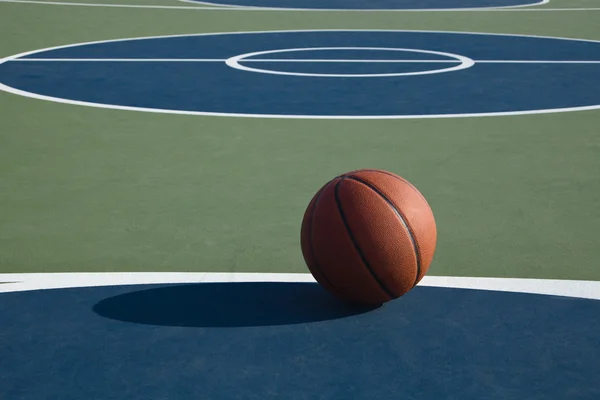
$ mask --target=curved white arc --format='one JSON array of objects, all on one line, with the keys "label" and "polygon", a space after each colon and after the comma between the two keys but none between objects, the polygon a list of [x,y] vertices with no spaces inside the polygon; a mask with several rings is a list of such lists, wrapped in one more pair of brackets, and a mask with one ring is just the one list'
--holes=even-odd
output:
[{"label": "curved white arc", "polygon": [[548,295],[583,298],[600,300],[600,281],[547,279],[521,278],[472,277],[434,276],[426,276],[419,285],[421,286],[484,290],[494,291]]},{"label": "curved white arc", "polygon": [[[226,8],[231,9],[231,8],[238,9],[243,9],[247,7],[245,6],[240,6],[224,4],[213,3],[201,1],[191,0],[178,0],[178,1],[186,3],[196,4],[203,5],[208,5],[212,7],[210,8],[216,8],[218,9],[222,7],[222,8]],[[205,7],[201,7],[205,9],[207,8]],[[254,7],[250,7],[248,8],[252,8]]]},{"label": "curved white arc", "polygon": [[[245,273],[191,272],[99,272],[97,273],[10,273],[0,274],[0,282],[14,282],[0,284],[0,293],[5,293],[37,290],[132,285],[193,283],[254,282],[296,282],[315,283],[312,275],[308,273]],[[478,277],[426,276],[418,286],[495,291],[560,296],[600,300],[600,281],[541,279]]]},{"label": "curved white arc", "polygon": [[500,10],[526,8],[531,7],[538,6],[550,3],[550,0],[541,0],[541,1],[534,3],[529,4],[525,4],[509,6],[500,6],[492,7],[492,9],[498,9]]},{"label": "curved white arc", "polygon": [[[467,57],[450,53],[419,49],[397,48],[365,47],[313,47],[311,48],[298,48],[282,49],[262,51],[243,54],[231,57],[225,61],[226,65],[232,68],[245,71],[259,73],[279,75],[321,77],[339,77],[358,78],[412,76],[419,75],[423,75],[456,71],[468,68],[476,64],[473,60]],[[248,58],[269,54],[273,54],[308,51],[336,51],[339,50],[352,50],[409,52],[425,54],[430,54],[442,56],[455,60],[461,64],[446,68],[430,70],[410,72],[363,74],[329,74],[292,72],[263,69],[241,65],[240,62],[247,61],[252,61]],[[295,62],[291,58],[289,62]]]}]

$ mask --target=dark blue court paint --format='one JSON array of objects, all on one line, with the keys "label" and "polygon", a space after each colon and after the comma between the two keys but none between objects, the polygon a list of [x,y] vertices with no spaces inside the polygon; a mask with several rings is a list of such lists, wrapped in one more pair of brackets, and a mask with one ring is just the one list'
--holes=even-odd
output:
[{"label": "dark blue court paint", "polygon": [[3,400],[54,399],[349,399],[543,399],[599,399],[600,347],[600,301],[524,294],[418,287],[402,298],[373,310],[347,308],[313,283],[234,283],[222,284],[128,286],[38,291],[0,295],[0,396]]},{"label": "dark blue court paint", "polygon": [[[327,31],[291,32],[194,36],[113,42],[46,51],[25,57],[29,59],[52,58],[99,59],[142,59],[136,62],[108,61],[9,61],[0,65],[0,83],[32,93],[64,99],[102,104],[188,112],[288,116],[419,116],[525,112],[600,105],[600,43],[568,40],[510,36],[420,32]],[[476,65],[460,70],[433,74],[359,78],[295,76],[237,70],[225,64],[225,59],[250,53],[312,47],[412,49],[446,53],[451,55],[419,53],[415,51],[349,50],[318,50],[260,54],[238,62],[243,66],[291,73],[336,74],[378,74],[423,72],[459,65],[453,57],[462,56],[474,60]],[[310,62],[332,58],[340,60],[350,59],[377,60],[385,59],[422,60],[422,63],[404,62]],[[200,59],[200,62],[170,62],[178,59]],[[287,60],[278,62],[252,61],[258,59]],[[143,59],[168,60],[147,62]]]}]

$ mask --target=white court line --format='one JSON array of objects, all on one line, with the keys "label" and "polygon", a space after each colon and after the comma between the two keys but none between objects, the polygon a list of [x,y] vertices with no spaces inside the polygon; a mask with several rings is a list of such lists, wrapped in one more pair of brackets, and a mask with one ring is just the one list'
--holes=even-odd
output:
[{"label": "white court line", "polygon": [[[243,282],[297,282],[314,283],[315,281],[311,274],[305,273],[208,273],[200,272],[196,273],[188,272],[120,272],[116,273],[31,273],[27,274],[11,273],[0,274],[0,281],[12,281],[17,283],[5,283],[0,286],[0,293],[67,288],[155,284],[198,283]],[[600,300],[600,281],[566,280],[478,277],[426,276],[418,286],[483,290],[560,296]]]},{"label": "white court line", "polygon": [[[460,60],[414,60],[408,59],[404,60],[400,59],[393,60],[379,59],[244,59],[239,62],[290,62],[309,63],[313,62],[318,63],[460,63]],[[180,59],[176,58],[170,59],[151,59],[139,58],[135,59],[107,58],[53,58],[31,58],[27,59],[14,59],[8,61],[19,61],[34,62],[38,61],[47,62],[133,62],[224,62],[228,59]]]},{"label": "white court line", "polygon": [[[178,0],[178,1],[186,3],[213,6],[214,9],[214,6],[226,8],[245,8],[246,6],[240,6],[224,4],[216,4],[208,2],[191,0]],[[255,7],[248,6],[249,8],[253,8]]]},{"label": "white court line", "polygon": [[163,59],[157,58],[153,59],[149,58],[23,58],[19,59],[13,59],[8,61],[43,62],[223,62],[227,59],[185,59],[171,58]]},{"label": "white court line", "polygon": [[[228,59],[180,59],[174,58],[170,59],[132,58],[134,59],[118,58],[19,58],[6,60],[9,62],[224,62]],[[239,62],[275,62],[282,63],[286,62],[293,63],[309,63],[313,62],[318,63],[460,63],[460,60],[404,60],[400,59],[396,60],[372,59],[244,59]],[[584,60],[472,60],[476,63],[513,64],[600,64],[600,60],[596,61]]]},{"label": "white court line", "polygon": [[[191,6],[171,6],[149,5],[116,4],[94,3],[49,2],[45,1],[27,0],[0,0],[0,2],[9,3],[38,4],[42,5],[65,6],[96,7],[121,8],[158,9],[187,10],[233,11],[285,11],[291,9],[273,8],[243,7],[213,7]],[[519,8],[514,6],[511,8],[482,8],[460,9],[411,9],[401,10],[397,9],[383,10],[347,10],[325,9],[298,9],[293,11],[318,12],[544,12],[585,11],[600,11],[600,7],[596,8],[531,8],[533,7]]]}]

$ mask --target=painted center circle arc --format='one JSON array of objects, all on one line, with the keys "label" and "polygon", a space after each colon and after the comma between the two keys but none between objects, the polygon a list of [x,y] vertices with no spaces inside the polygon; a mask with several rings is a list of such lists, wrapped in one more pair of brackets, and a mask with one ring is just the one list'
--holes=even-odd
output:
[{"label": "painted center circle arc", "polygon": [[[233,68],[245,71],[281,75],[323,77],[356,77],[360,78],[371,77],[380,77],[422,75],[455,71],[468,68],[474,65],[474,61],[466,57],[454,54],[416,49],[368,47],[319,47],[315,48],[302,48],[270,50],[243,54],[229,58],[224,63]],[[357,58],[343,59],[332,57],[324,59],[314,58],[302,59],[290,58],[289,62],[307,62],[319,63],[326,62],[340,65],[358,62],[377,65],[378,63],[389,62],[399,65],[416,63],[428,65],[441,63],[452,64],[448,67],[431,69],[427,68],[420,70],[407,72],[371,73],[367,71],[363,73],[306,73],[249,67],[243,62],[288,62],[285,59],[256,58],[260,56],[299,52],[324,52],[334,53],[338,51],[370,52],[411,53],[420,55],[424,54],[439,56],[439,58],[431,58],[426,60],[391,57],[390,59],[379,59]]]},{"label": "painted center circle arc", "polygon": [[201,34],[127,39],[77,44],[23,53],[0,60],[0,89],[29,97],[73,104],[142,111],[205,115],[287,118],[421,118],[524,114],[593,109],[600,108],[600,42],[596,41],[517,35],[421,31],[359,30],[309,30]]}]

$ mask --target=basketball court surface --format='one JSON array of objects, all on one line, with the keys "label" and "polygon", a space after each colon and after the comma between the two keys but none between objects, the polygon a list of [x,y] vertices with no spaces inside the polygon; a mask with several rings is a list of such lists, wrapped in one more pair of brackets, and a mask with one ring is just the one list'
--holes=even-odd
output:
[{"label": "basketball court surface", "polygon": [[[0,399],[565,399],[600,399],[600,148],[600,2],[596,0],[223,0],[212,2],[165,0],[0,0],[0,275]],[[317,190],[334,176],[360,168],[382,168],[409,179],[428,200],[438,224],[438,248],[426,278],[407,295],[378,307],[348,307],[325,292],[310,275],[300,251],[300,225],[305,208]]]}]

